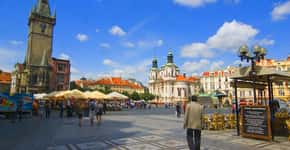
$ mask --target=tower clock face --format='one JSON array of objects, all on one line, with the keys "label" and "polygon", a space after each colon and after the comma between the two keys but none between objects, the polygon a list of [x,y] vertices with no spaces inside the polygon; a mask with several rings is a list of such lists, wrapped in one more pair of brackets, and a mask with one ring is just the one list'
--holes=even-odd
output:
[{"label": "tower clock face", "polygon": [[40,26],[41,32],[44,33],[47,27],[47,25],[43,23],[41,23]]}]

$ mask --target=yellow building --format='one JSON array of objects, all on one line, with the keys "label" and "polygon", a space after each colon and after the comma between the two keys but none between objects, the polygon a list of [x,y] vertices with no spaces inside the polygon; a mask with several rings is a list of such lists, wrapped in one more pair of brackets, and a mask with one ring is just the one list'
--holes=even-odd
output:
[{"label": "yellow building", "polygon": [[[274,69],[278,71],[289,72],[290,72],[290,55],[284,60],[277,60],[269,59],[261,60],[261,61],[257,63],[257,65],[265,67]],[[285,100],[290,100],[290,82],[288,81],[283,81],[285,82],[275,83],[274,82],[273,89],[273,93],[275,98],[279,98]]]}]

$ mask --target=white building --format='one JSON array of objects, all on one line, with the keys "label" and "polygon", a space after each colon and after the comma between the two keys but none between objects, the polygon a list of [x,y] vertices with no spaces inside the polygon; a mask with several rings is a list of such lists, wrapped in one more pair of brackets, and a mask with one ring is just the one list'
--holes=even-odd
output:
[{"label": "white building", "polygon": [[167,63],[160,68],[158,68],[158,64],[157,59],[153,59],[152,66],[149,77],[149,92],[154,95],[156,96],[156,100],[160,102],[169,103],[174,103],[180,101],[187,101],[189,96],[196,94],[199,92],[199,79],[195,77],[192,76],[187,78],[185,74],[180,74],[180,71],[178,67],[174,64],[173,60],[173,56],[172,52],[169,52],[167,58]]},{"label": "white building", "polygon": [[[227,67],[227,68],[223,70],[213,71],[203,72],[200,80],[201,84],[201,90],[203,93],[210,94],[216,92],[214,91],[219,91],[223,93],[228,96],[224,99],[224,100],[228,99],[231,104],[231,101],[234,97],[234,88],[232,87],[231,86],[232,79],[230,79],[230,76],[234,73],[237,68],[235,67]],[[247,88],[238,88],[238,96],[240,99],[251,100],[253,99],[253,89]]]}]

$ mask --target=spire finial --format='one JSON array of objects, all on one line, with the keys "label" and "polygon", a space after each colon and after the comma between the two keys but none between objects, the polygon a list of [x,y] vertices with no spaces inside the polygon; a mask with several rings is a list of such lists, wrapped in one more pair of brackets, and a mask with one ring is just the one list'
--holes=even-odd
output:
[{"label": "spire finial", "polygon": [[54,12],[53,17],[56,18],[56,9],[54,9]]}]

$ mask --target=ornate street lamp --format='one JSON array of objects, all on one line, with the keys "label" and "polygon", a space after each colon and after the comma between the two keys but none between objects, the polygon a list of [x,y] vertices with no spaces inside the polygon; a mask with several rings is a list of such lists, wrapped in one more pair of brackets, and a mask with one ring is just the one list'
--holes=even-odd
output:
[{"label": "ornate street lamp", "polygon": [[241,59],[241,61],[246,60],[247,60],[247,62],[251,61],[251,63],[255,63],[256,61],[259,62],[262,58],[263,60],[266,54],[266,49],[262,47],[261,47],[258,45],[253,46],[253,50],[252,50],[254,55],[252,56],[249,49],[247,45],[244,45],[239,48],[239,56]]},{"label": "ornate street lamp", "polygon": [[251,76],[253,80],[254,94],[254,102],[256,102],[256,92],[255,83],[256,77],[255,79],[256,73],[255,66],[256,62],[259,62],[265,58],[266,53],[266,49],[258,45],[254,45],[252,51],[253,55],[251,54],[249,49],[247,45],[244,45],[239,48],[239,56],[241,59],[241,61],[246,60],[247,62],[251,62],[251,67],[250,76]]}]

